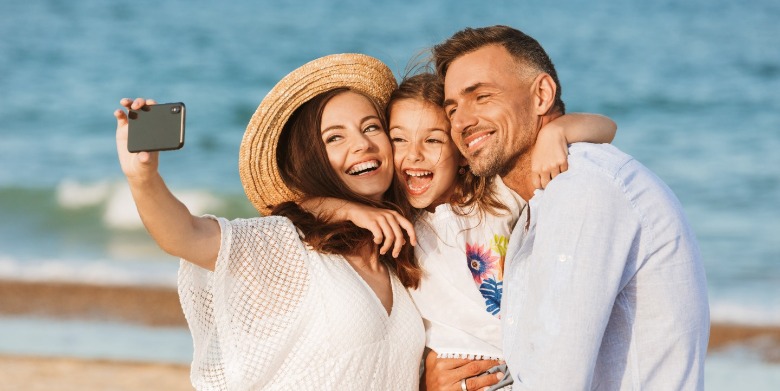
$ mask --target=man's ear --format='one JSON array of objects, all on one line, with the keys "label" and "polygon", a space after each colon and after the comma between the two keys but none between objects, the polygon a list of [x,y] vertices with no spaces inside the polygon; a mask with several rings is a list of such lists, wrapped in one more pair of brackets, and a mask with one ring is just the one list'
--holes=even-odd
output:
[{"label": "man's ear", "polygon": [[549,74],[542,72],[535,79],[533,85],[533,93],[535,114],[540,116],[548,114],[554,104],[557,90],[557,85]]}]

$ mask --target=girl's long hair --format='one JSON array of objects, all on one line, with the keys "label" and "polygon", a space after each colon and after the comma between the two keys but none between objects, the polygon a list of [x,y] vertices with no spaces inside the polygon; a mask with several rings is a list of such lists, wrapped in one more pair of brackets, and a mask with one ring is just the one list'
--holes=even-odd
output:
[{"label": "girl's long hair", "polygon": [[[376,201],[353,192],[339,177],[331,166],[321,135],[321,121],[325,105],[334,97],[348,90],[363,95],[374,105],[383,127],[387,124],[384,110],[371,98],[357,91],[341,88],[323,93],[308,101],[296,110],[286,124],[280,138],[277,153],[277,161],[282,177],[286,184],[303,195],[303,200],[328,197],[392,210],[411,220],[411,208],[395,174],[389,189],[385,193],[382,201]],[[372,233],[349,222],[331,222],[331,215],[323,214],[314,215],[302,209],[298,202],[289,201],[275,206],[271,214],[288,217],[303,234],[305,242],[319,252],[346,255],[356,255],[375,245]],[[379,259],[393,270],[405,287],[417,288],[422,272],[414,257],[412,246],[405,244],[397,259],[387,254]]]}]

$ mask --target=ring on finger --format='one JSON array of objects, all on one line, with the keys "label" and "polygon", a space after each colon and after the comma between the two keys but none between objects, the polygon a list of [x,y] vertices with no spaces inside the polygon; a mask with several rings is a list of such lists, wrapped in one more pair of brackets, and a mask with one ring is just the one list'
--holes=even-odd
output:
[{"label": "ring on finger", "polygon": [[466,378],[463,378],[460,383],[461,391],[468,391],[466,383]]}]

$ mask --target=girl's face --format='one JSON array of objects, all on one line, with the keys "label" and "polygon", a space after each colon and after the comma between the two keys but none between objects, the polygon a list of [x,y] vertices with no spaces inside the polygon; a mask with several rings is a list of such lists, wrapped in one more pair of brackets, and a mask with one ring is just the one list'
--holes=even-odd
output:
[{"label": "girl's face", "polygon": [[392,155],[392,148],[376,110],[368,98],[355,92],[347,91],[333,97],[324,107],[321,124],[321,134],[331,166],[349,189],[360,195],[376,200],[381,200],[391,184],[393,176]]},{"label": "girl's face", "polygon": [[393,103],[390,110],[389,131],[394,149],[394,163],[396,174],[404,185],[404,188],[413,207],[433,211],[436,206],[449,201],[453,192],[459,165],[465,165],[464,160],[449,136],[450,124],[442,108],[428,102],[411,99],[402,99]]}]

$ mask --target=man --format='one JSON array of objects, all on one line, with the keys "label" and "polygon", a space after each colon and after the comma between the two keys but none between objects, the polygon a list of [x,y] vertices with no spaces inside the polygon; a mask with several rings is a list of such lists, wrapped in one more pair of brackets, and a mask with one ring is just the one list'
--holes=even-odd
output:
[{"label": "man", "polygon": [[521,217],[513,233],[507,253],[502,314],[504,355],[514,382],[513,390],[645,389],[650,390],[687,390],[703,388],[703,369],[709,333],[709,315],[705,276],[696,240],[679,203],[669,188],[645,167],[613,146],[580,143],[571,145],[567,171],[554,178],[543,191],[536,189],[530,168],[530,152],[540,127],[565,113],[560,85],[552,62],[536,40],[515,29],[503,25],[484,28],[463,30],[433,49],[437,71],[445,82],[445,109],[452,123],[452,137],[477,176],[500,175],[506,184],[529,202],[528,214]]}]

